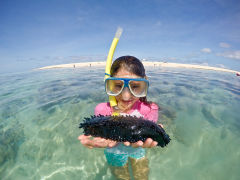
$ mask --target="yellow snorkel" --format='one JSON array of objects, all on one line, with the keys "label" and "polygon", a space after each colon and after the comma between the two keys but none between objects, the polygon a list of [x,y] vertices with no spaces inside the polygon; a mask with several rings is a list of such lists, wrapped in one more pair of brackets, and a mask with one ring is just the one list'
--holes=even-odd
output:
[{"label": "yellow snorkel", "polygon": [[[120,27],[119,26],[116,32],[115,36],[112,42],[108,55],[106,65],[105,71],[105,75],[104,80],[109,77],[110,77],[110,71],[112,63],[112,61],[115,49],[122,33],[123,29]],[[117,106],[116,98],[113,96],[109,96],[109,98],[110,106],[114,108],[116,106]],[[116,113],[116,112],[111,115],[117,115],[120,113]]]}]

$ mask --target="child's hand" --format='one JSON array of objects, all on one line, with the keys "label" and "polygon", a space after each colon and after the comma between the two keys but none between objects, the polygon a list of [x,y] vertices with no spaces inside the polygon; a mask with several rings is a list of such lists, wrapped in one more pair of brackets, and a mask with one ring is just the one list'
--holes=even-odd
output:
[{"label": "child's hand", "polygon": [[158,125],[162,127],[163,128],[165,127],[163,125],[159,123]]},{"label": "child's hand", "polygon": [[116,145],[118,143],[115,141],[109,140],[102,138],[98,137],[94,138],[92,136],[80,135],[78,138],[79,141],[80,139],[81,144],[85,146],[85,147],[92,148],[101,148],[112,147]]},{"label": "child's hand", "polygon": [[151,148],[157,146],[158,143],[157,142],[152,140],[151,138],[147,138],[145,142],[141,141],[138,141],[134,143],[126,142],[124,142],[124,145],[129,146],[130,145],[135,148],[140,147],[147,148]]}]

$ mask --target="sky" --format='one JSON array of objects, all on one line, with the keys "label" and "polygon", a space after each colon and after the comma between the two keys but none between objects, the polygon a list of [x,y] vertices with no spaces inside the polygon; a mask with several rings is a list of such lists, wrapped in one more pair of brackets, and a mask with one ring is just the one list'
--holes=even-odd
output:
[{"label": "sky", "polygon": [[31,69],[48,65],[89,61],[105,61],[114,35],[118,27],[123,27],[123,32],[115,52],[114,58],[124,55],[133,55],[140,59],[145,59],[149,61],[163,61],[181,63],[190,63],[208,65],[228,68],[240,71],[240,0],[234,0],[123,0],[119,1],[115,0],[38,0],[0,0],[0,72],[18,71]]}]

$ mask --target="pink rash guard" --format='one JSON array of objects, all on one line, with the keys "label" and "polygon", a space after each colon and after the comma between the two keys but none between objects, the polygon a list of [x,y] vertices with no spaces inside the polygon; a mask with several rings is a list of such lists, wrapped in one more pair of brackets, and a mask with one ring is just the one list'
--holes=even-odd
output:
[{"label": "pink rash guard", "polygon": [[[133,105],[131,111],[127,114],[139,117],[143,117],[144,119],[152,121],[156,123],[158,120],[158,107],[157,105],[153,103],[149,105],[144,104],[144,103],[139,100]],[[101,103],[97,105],[95,109],[95,115],[104,115],[104,116],[108,115],[112,115],[113,111],[109,103]],[[124,114],[126,113],[122,113],[120,115]]]}]

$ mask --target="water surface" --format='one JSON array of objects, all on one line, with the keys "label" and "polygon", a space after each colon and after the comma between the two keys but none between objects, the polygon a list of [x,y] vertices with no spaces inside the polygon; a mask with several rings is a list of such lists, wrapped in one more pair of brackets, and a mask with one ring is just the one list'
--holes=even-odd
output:
[{"label": "water surface", "polygon": [[[79,69],[60,69],[44,71],[35,71],[17,74],[7,74],[0,76],[1,88],[0,93],[0,179],[10,180],[15,179],[47,179],[51,180],[72,179],[114,179],[109,171],[102,149],[96,149],[90,150],[81,146],[77,138],[83,132],[77,127],[83,118],[92,115],[97,104],[108,100],[104,90],[103,78],[104,68],[87,68]],[[159,121],[163,124],[172,140],[166,148],[159,148],[148,149],[147,156],[150,161],[150,180],[161,179],[163,180],[188,179],[224,179],[240,179],[240,157],[240,118],[239,114],[240,100],[240,79],[233,74],[208,71],[164,68],[156,67],[146,69],[150,82],[148,100],[158,103],[161,108]]]}]

